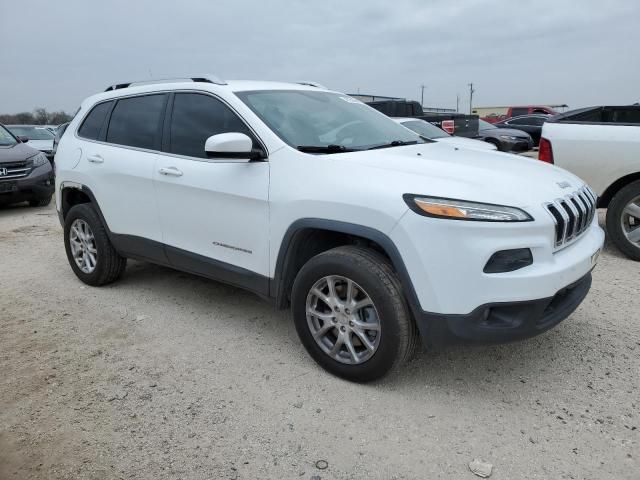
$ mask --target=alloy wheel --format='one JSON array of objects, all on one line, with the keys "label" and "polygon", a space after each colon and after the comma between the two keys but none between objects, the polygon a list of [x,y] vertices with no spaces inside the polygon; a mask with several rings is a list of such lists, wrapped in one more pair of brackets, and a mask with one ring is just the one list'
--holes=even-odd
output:
[{"label": "alloy wheel", "polygon": [[380,343],[381,333],[381,325],[378,313],[372,300],[362,287],[352,280],[342,276],[333,275],[324,277],[317,281],[309,291],[306,301],[306,310],[307,324],[314,339],[323,352],[340,363],[353,365],[364,363],[374,355]]},{"label": "alloy wheel", "polygon": [[637,196],[628,203],[623,210],[621,218],[622,230],[625,236],[629,242],[639,247],[640,247],[640,196]]},{"label": "alloy wheel", "polygon": [[73,221],[70,230],[69,239],[72,256],[77,266],[83,273],[90,274],[95,270],[97,262],[97,249],[94,234],[86,221],[79,218]]}]

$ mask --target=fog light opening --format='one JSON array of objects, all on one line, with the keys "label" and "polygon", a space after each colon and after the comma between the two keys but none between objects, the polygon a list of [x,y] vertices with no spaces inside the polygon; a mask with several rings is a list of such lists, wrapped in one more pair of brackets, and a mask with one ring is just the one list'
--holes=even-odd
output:
[{"label": "fog light opening", "polygon": [[505,273],[521,269],[532,264],[533,262],[532,251],[528,248],[521,248],[519,249],[512,249],[499,251],[493,254],[485,266],[483,270],[484,273]]}]

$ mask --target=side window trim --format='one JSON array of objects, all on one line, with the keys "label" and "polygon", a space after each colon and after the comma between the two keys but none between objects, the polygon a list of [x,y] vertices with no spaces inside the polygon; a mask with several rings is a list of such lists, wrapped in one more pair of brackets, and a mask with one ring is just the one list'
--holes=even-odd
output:
[{"label": "side window trim", "polygon": [[97,141],[104,142],[106,141],[107,128],[109,124],[111,116],[117,102],[118,101],[111,100],[110,102],[111,104],[109,110],[106,115],[100,130]]},{"label": "side window trim", "polygon": [[167,102],[163,120],[162,142],[161,147],[161,151],[164,153],[171,153],[171,122],[173,114],[173,109],[175,96],[175,92],[170,92]]}]

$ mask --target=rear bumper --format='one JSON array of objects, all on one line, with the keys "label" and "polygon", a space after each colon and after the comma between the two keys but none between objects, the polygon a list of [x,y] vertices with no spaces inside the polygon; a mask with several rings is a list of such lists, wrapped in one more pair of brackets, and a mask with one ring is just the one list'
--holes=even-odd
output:
[{"label": "rear bumper", "polygon": [[465,315],[449,315],[424,312],[415,316],[424,341],[429,345],[458,344],[485,344],[502,343],[520,340],[538,335],[554,327],[574,312],[587,295],[591,285],[591,272],[576,282],[561,289],[553,297],[529,301],[486,304]]}]

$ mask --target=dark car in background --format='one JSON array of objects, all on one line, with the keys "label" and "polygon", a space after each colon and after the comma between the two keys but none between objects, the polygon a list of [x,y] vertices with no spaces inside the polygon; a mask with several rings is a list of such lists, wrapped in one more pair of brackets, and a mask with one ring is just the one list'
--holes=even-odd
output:
[{"label": "dark car in background", "polygon": [[30,206],[45,206],[50,203],[54,190],[54,175],[52,166],[45,154],[22,142],[7,129],[0,124],[0,205],[4,205],[28,201]]},{"label": "dark car in background", "polygon": [[532,138],[536,146],[539,144],[543,125],[551,116],[546,114],[532,114],[530,115],[524,115],[511,118],[494,124],[496,127],[506,129],[515,129],[523,131],[529,134]]},{"label": "dark car in background", "polygon": [[52,154],[54,158],[55,156],[58,145],[62,136],[66,130],[70,122],[66,122],[57,126],[53,131],[54,135]]},{"label": "dark car in background", "polygon": [[6,125],[6,128],[23,143],[29,143],[29,146],[44,153],[49,160],[53,161],[53,145],[54,135],[47,127],[40,125]]},{"label": "dark car in background", "polygon": [[534,144],[533,140],[529,134],[521,130],[517,130],[512,128],[499,128],[493,124],[483,120],[479,120],[478,138],[496,146],[498,150],[505,152],[522,152],[527,151],[533,148]]}]

